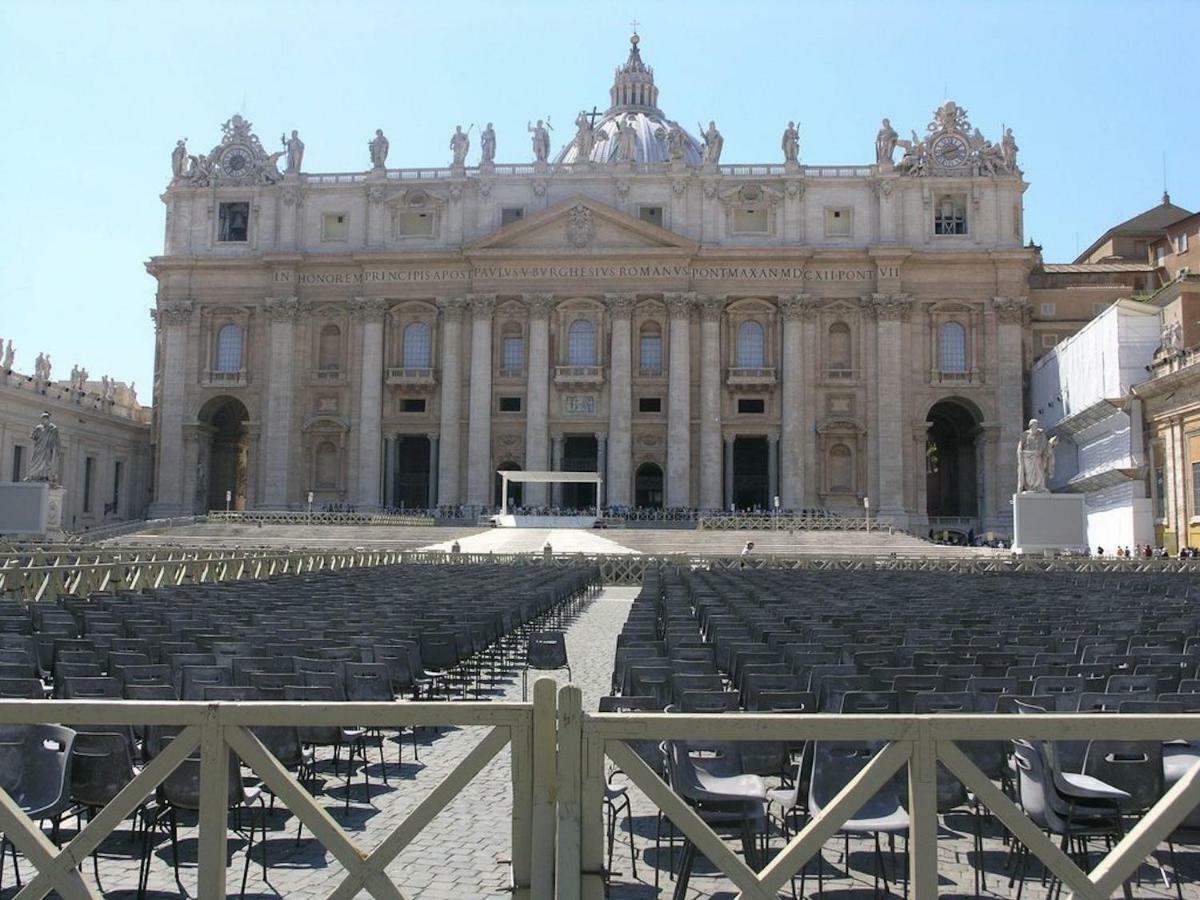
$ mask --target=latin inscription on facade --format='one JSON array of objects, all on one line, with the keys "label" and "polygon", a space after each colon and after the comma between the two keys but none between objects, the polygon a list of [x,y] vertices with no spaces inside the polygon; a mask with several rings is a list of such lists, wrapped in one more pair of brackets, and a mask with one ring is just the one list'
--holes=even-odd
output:
[{"label": "latin inscription on facade", "polygon": [[594,416],[596,412],[596,396],[591,394],[584,395],[566,395],[563,400],[564,406],[564,415]]},{"label": "latin inscription on facade", "polygon": [[863,282],[900,277],[899,266],[828,267],[774,266],[699,266],[659,264],[627,265],[560,264],[556,265],[481,266],[471,268],[415,269],[371,269],[353,272],[304,272],[276,271],[273,276],[276,283],[305,286],[404,283],[452,283],[467,284],[473,280],[492,281],[543,279],[657,279],[823,282]]}]

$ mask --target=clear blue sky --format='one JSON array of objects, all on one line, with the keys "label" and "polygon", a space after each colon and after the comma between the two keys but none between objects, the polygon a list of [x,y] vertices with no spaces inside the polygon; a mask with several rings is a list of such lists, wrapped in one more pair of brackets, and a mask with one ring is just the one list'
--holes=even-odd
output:
[{"label": "clear blue sky", "polygon": [[742,2],[727,0],[579,2],[251,2],[92,2],[5,0],[0,5],[0,169],[4,173],[0,279],[0,337],[15,339],[18,368],[30,372],[37,351],[49,350],[60,378],[77,362],[125,381],[134,380],[147,401],[152,369],[154,284],[142,263],[161,250],[169,155],[176,139],[187,136],[191,153],[206,152],[220,140],[219,123],[242,111],[271,150],[283,130],[297,128],[306,143],[306,171],[358,171],[367,168],[366,142],[378,126],[391,138],[390,166],[446,165],[454,124],[495,122],[499,162],[529,160],[526,120],[549,115],[561,144],[577,110],[607,105],[613,68],[625,60],[631,19],[638,19],[644,59],[655,68],[662,108],[686,127],[715,118],[725,137],[724,162],[775,162],[787,119],[799,119],[803,163],[868,163],[880,118],[887,115],[901,134],[924,129],[935,106],[952,96],[990,139],[997,140],[1002,123],[1013,127],[1026,177],[1026,235],[1043,244],[1047,261],[1069,260],[1106,228],[1159,202],[1164,150],[1172,199],[1189,210],[1200,208],[1194,55],[1200,2],[1128,2]]}]

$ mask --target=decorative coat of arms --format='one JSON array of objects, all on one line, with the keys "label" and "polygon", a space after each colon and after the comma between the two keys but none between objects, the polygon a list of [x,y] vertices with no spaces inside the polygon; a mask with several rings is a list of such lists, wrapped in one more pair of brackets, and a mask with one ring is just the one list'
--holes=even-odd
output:
[{"label": "decorative coat of arms", "polygon": [[567,237],[570,244],[577,248],[584,248],[590,245],[595,235],[595,227],[592,212],[588,207],[577,204],[567,212]]}]

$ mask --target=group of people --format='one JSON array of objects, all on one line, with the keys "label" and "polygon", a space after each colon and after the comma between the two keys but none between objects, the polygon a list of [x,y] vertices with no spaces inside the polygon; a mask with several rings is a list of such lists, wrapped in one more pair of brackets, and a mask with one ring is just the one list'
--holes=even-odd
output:
[{"label": "group of people", "polygon": [[[1113,554],[1117,558],[1143,558],[1147,559],[1158,558],[1169,558],[1170,554],[1165,548],[1160,546],[1156,547],[1149,544],[1143,545],[1139,544],[1132,548],[1125,546],[1118,546]],[[1194,551],[1190,548],[1185,546],[1180,552],[1180,558],[1191,558],[1195,555],[1200,554],[1200,551]],[[1096,551],[1096,557],[1102,557],[1107,553],[1102,546],[1097,546]]]}]

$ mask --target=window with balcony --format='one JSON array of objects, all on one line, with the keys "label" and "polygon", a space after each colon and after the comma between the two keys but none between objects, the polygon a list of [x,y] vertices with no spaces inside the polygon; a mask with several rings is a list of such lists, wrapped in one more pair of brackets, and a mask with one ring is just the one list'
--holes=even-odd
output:
[{"label": "window with balcony", "polygon": [[852,377],[852,359],[851,332],[848,324],[844,322],[835,322],[828,328],[827,343],[828,362],[827,370],[830,377],[845,378]]},{"label": "window with balcony", "polygon": [[934,213],[934,234],[943,236],[962,235],[967,234],[967,205],[966,194],[947,194],[939,197],[936,203]]},{"label": "window with balcony", "polygon": [[329,323],[322,327],[319,335],[318,346],[318,376],[325,378],[336,378],[340,374],[341,338],[341,328],[335,324]]},{"label": "window with balcony", "polygon": [[242,369],[243,340],[243,334],[241,326],[229,322],[220,328],[217,335],[214,371],[222,373],[236,373]]},{"label": "window with balcony", "polygon": [[650,376],[656,376],[661,374],[663,361],[661,328],[658,323],[650,322],[643,325],[640,332],[639,365],[640,374]]},{"label": "window with balcony", "polygon": [[218,207],[218,242],[248,242],[248,226],[250,210],[250,202],[242,201],[220,203]]},{"label": "window with balcony", "polygon": [[964,374],[968,371],[967,366],[967,354],[966,331],[962,324],[955,322],[947,322],[942,325],[939,332],[939,368],[942,374]]},{"label": "window with balcony", "polygon": [[759,322],[753,321],[745,321],[738,327],[736,349],[736,364],[738,368],[751,368],[760,369],[765,366],[765,338],[763,326]]},{"label": "window with balcony", "polygon": [[403,334],[403,365],[405,369],[429,369],[431,365],[431,333],[430,326],[423,322],[413,322],[406,327]]},{"label": "window with balcony", "polygon": [[572,366],[597,366],[596,357],[595,325],[589,320],[585,319],[577,319],[569,325],[567,337],[567,365]]}]

